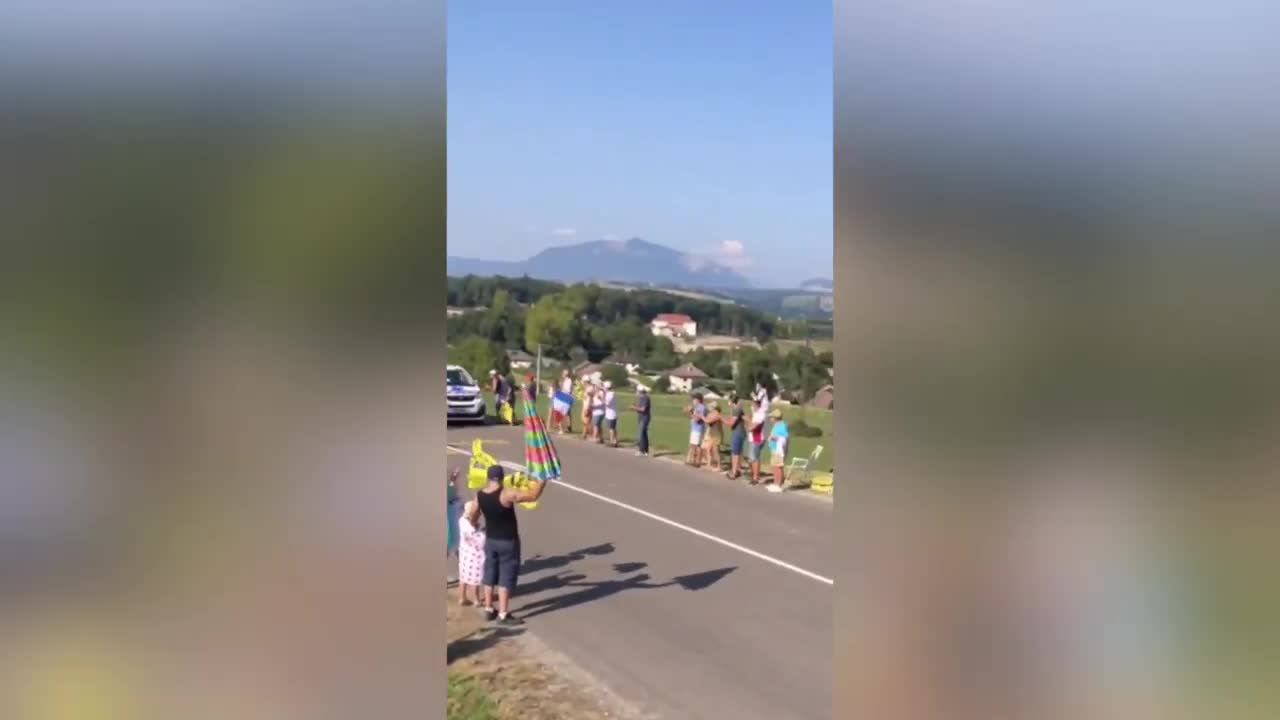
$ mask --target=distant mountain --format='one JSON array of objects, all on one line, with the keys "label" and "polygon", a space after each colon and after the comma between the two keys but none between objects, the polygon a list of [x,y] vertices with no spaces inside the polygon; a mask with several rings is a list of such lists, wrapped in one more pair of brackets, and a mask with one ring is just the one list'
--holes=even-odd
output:
[{"label": "distant mountain", "polygon": [[739,273],[708,259],[637,238],[625,241],[598,241],[548,248],[523,261],[491,261],[449,256],[447,260],[447,274],[451,276],[478,275],[530,276],[535,278],[569,283],[594,281],[713,288],[746,288],[752,285]]},{"label": "distant mountain", "polygon": [[833,289],[834,283],[832,279],[819,277],[807,280],[801,284],[799,289],[810,291],[829,291]]}]

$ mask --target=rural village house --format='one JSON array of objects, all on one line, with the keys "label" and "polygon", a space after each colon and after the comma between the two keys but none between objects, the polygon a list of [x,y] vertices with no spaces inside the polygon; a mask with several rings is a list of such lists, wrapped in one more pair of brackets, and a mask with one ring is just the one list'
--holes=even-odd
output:
[{"label": "rural village house", "polygon": [[692,338],[697,336],[697,324],[689,315],[665,313],[657,315],[651,322],[651,330],[654,336],[663,336],[671,338]]},{"label": "rural village house", "polygon": [[699,383],[709,378],[706,373],[691,364],[685,364],[667,373],[670,385],[670,389],[674,392],[686,393],[691,391],[695,383]]}]

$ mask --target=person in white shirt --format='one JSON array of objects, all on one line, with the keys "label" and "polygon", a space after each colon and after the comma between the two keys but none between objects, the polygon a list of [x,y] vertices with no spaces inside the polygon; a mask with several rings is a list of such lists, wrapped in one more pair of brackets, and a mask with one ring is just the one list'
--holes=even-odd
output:
[{"label": "person in white shirt", "polygon": [[616,396],[610,381],[605,381],[603,386],[604,390],[603,400],[604,406],[604,421],[608,429],[609,437],[609,442],[614,448],[618,447],[617,426],[617,421],[618,417],[616,405]]}]

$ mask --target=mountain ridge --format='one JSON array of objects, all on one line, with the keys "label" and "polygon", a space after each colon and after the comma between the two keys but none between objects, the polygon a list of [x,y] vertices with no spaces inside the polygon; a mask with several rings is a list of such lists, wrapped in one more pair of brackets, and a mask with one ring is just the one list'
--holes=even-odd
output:
[{"label": "mountain ridge", "polygon": [[477,259],[451,255],[447,256],[447,274],[452,275],[502,275],[516,277],[527,275],[534,278],[564,282],[614,282],[693,285],[708,287],[751,288],[752,284],[741,274],[710,259],[637,238],[624,241],[598,240],[546,248],[523,260],[510,261]]}]

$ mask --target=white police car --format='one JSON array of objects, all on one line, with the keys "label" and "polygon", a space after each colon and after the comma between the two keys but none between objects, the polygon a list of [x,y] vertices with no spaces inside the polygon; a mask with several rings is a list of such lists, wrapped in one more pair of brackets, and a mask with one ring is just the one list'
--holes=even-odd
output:
[{"label": "white police car", "polygon": [[487,413],[484,399],[478,384],[462,366],[447,365],[447,418],[449,422],[462,421],[485,422]]}]

